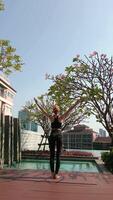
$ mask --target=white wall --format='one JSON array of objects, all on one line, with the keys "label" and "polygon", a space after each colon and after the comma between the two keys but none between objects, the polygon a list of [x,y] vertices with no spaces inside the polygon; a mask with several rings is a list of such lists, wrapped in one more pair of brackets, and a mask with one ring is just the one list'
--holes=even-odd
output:
[{"label": "white wall", "polygon": [[[40,142],[42,137],[40,136],[44,134],[42,132],[38,132],[36,133],[31,131],[23,130],[21,132],[21,149],[24,150],[38,150],[38,145]],[[42,148],[40,149],[43,149],[43,145]],[[48,148],[47,146],[46,149]]]}]

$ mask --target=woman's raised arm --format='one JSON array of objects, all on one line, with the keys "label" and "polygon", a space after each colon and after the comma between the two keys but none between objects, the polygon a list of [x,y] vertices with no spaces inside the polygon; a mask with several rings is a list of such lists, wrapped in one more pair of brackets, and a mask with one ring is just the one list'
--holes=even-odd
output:
[{"label": "woman's raised arm", "polygon": [[49,118],[51,120],[52,117],[40,106],[36,98],[34,98],[34,100],[37,106],[42,112],[44,115],[45,113],[45,116]]}]

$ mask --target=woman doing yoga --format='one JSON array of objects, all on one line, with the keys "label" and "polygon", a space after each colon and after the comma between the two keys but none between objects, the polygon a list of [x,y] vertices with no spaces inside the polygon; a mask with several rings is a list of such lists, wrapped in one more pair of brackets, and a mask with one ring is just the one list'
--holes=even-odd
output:
[{"label": "woman doing yoga", "polygon": [[[34,98],[35,102],[38,107],[43,113],[47,117],[48,117],[51,122],[51,133],[49,137],[49,141],[50,155],[50,163],[51,175],[53,179],[59,178],[58,174],[60,166],[60,157],[62,146],[62,133],[61,135],[62,124],[66,118],[67,118],[70,113],[74,108],[81,100],[82,99],[79,99],[62,115],[59,114],[60,112],[59,106],[58,105],[54,105],[52,111],[53,109],[53,113],[50,115],[41,107],[37,100],[37,99]],[[55,164],[55,148],[56,150],[56,167]]]}]

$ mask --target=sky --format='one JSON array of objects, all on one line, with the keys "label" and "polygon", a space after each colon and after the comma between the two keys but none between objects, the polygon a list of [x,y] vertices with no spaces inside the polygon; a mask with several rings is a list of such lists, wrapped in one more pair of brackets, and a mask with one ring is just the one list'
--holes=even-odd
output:
[{"label": "sky", "polygon": [[[35,97],[45,93],[48,89],[52,83],[50,80],[45,80],[45,74],[47,73],[52,75],[56,75],[64,72],[65,67],[71,64],[73,59],[78,53],[82,56],[87,55],[94,51],[107,54],[109,56],[113,56],[113,0],[44,0],[4,0],[5,6],[5,11],[0,12],[0,39],[10,40],[12,46],[16,47],[16,53],[22,57],[24,64],[22,72],[15,72],[8,77],[12,86],[17,92],[16,96],[14,100],[14,107],[13,112],[16,117],[19,111],[26,103],[26,102],[31,100]],[[95,122],[94,117],[89,120],[88,124],[96,131],[102,126]]]}]

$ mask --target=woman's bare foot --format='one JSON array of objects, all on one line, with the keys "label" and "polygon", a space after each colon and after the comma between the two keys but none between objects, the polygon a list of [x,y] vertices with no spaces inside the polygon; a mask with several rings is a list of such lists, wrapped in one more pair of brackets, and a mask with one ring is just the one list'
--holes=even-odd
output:
[{"label": "woman's bare foot", "polygon": [[56,174],[55,175],[55,179],[59,179],[60,177],[60,175]]}]

